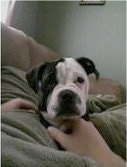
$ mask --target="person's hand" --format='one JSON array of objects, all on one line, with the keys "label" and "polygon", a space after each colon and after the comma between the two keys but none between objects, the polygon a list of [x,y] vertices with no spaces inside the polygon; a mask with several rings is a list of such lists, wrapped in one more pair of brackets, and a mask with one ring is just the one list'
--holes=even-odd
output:
[{"label": "person's hand", "polygon": [[[66,134],[60,130],[59,130],[54,127],[49,127],[48,130],[49,133],[52,138],[56,141],[66,150],[77,154],[81,156],[88,156],[92,158],[96,161],[100,163],[102,165],[106,167],[122,167],[124,164],[123,160],[112,152],[102,137],[98,131],[91,122],[87,122],[84,120],[80,118],[76,118],[78,119],[74,119],[71,124],[72,128],[72,133],[70,134]],[[117,163],[115,163],[117,158],[121,160],[122,162],[121,164]]]},{"label": "person's hand", "polygon": [[1,107],[2,111],[12,111],[14,109],[26,109],[33,110],[37,110],[37,109],[36,105],[29,101],[21,99],[22,98],[15,98],[17,99],[13,99],[3,104],[2,105]]}]

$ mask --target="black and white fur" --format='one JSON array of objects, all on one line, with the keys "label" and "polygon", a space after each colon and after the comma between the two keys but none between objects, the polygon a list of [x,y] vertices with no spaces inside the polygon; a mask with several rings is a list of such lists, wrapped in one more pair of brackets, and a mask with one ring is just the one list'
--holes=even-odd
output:
[{"label": "black and white fur", "polygon": [[39,106],[38,107],[38,111],[40,115],[40,116],[45,119],[41,119],[54,125],[59,126],[59,122],[62,120],[75,117],[81,117],[85,115],[86,113],[86,103],[88,96],[89,88],[89,84],[88,75],[93,73],[95,74],[97,79],[98,79],[99,75],[98,71],[96,69],[94,64],[90,59],[86,58],[80,58],[76,59],[70,58],[61,58],[59,60],[43,64],[36,67],[31,70],[27,73],[26,78],[28,82],[31,87],[38,95]]}]

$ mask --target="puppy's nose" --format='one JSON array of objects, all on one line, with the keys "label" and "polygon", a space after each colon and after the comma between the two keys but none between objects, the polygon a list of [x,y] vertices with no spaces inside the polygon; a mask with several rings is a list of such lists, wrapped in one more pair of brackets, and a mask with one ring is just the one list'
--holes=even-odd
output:
[{"label": "puppy's nose", "polygon": [[75,99],[76,96],[75,93],[70,90],[62,90],[64,91],[60,92],[59,96],[59,100],[63,103],[72,103]]}]

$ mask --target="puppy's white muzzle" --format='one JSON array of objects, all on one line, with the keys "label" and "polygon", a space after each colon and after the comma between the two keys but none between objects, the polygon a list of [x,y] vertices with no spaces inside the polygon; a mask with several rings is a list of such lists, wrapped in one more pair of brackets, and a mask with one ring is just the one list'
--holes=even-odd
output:
[{"label": "puppy's white muzzle", "polygon": [[[72,92],[76,95],[75,104],[73,104],[73,107],[76,107],[72,109],[75,110],[76,110],[77,115],[71,111],[70,115],[69,116],[81,116],[85,114],[86,110],[86,98],[88,98],[84,96],[84,94],[75,84],[71,83],[70,84],[64,85],[61,84],[57,85],[53,91],[51,96],[50,97],[48,102],[47,113],[48,114],[50,118],[55,119],[53,118],[57,117],[58,113],[58,107],[60,107],[60,100],[59,100],[61,92],[63,92],[67,90],[71,91]],[[65,113],[70,111],[66,111],[65,110],[64,115],[66,118],[66,114],[68,116],[68,114]],[[69,108],[69,109],[66,107],[64,108],[67,110],[71,109],[70,108],[71,107],[67,104],[65,104],[69,106]],[[59,117],[62,117],[63,114],[59,115]],[[68,102],[69,104],[69,101]]]}]

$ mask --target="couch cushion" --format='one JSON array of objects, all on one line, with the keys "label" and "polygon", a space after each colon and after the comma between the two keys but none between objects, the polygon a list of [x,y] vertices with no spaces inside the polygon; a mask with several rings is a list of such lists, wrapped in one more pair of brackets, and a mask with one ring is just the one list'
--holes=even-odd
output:
[{"label": "couch cushion", "polygon": [[7,65],[17,67],[23,70],[27,70],[32,67],[40,63],[47,61],[53,60],[59,58],[59,57],[58,53],[57,53],[51,49],[43,45],[37,43],[35,40],[31,38],[21,31],[11,27],[7,27],[6,25],[2,24],[1,27],[1,32],[2,40],[1,44],[2,52],[2,65]]},{"label": "couch cushion", "polygon": [[30,63],[30,59],[28,53],[27,40],[27,36],[22,32],[13,28],[5,26],[6,25],[2,24],[1,31],[2,40],[1,44],[2,52],[2,65],[9,65],[21,68],[21,69],[25,70],[29,67]]}]

